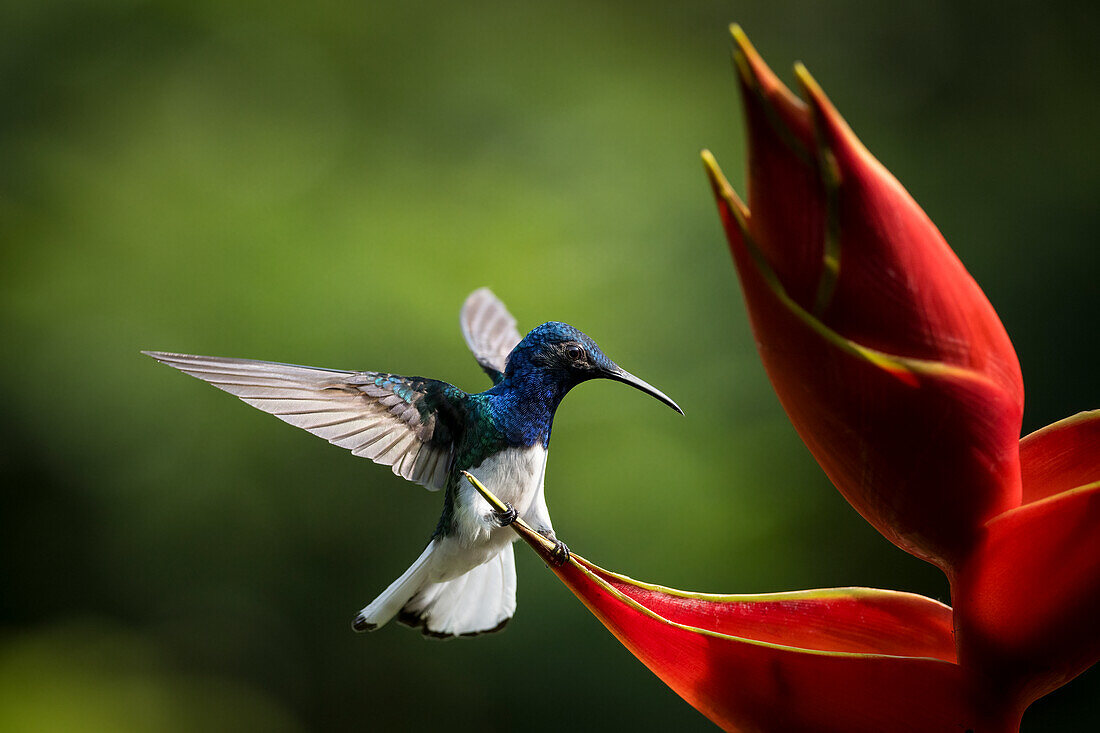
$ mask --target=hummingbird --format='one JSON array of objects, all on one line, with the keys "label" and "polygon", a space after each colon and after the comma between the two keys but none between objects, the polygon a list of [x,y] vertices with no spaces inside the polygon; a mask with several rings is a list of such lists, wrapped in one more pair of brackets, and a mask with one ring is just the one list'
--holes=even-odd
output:
[{"label": "hummingbird", "polygon": [[[563,322],[547,322],[520,338],[514,317],[490,290],[482,287],[467,298],[459,314],[462,333],[476,360],[494,384],[486,391],[471,394],[443,381],[371,371],[344,371],[261,361],[147,351],[142,353],[230,393],[243,401],[378,464],[390,466],[395,474],[433,491],[444,490],[442,514],[425,550],[399,578],[357,614],[352,625],[356,631],[373,631],[394,618],[435,638],[470,636],[502,630],[516,609],[516,578],[512,543],[518,536],[506,527],[518,516],[555,544],[554,562],[565,562],[569,550],[554,534],[544,493],[545,468],[553,418],[564,395],[579,383],[598,378],[617,380],[644,391],[682,414],[682,410],[661,391],[617,366],[586,334]],[[507,511],[495,511],[463,476],[468,471],[506,503]]]}]

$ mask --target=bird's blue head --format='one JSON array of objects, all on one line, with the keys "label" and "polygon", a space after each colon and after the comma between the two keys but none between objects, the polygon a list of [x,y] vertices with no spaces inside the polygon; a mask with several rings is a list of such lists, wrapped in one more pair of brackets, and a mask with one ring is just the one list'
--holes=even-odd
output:
[{"label": "bird's blue head", "polygon": [[568,390],[584,381],[599,378],[613,379],[630,385],[658,399],[682,414],[679,406],[659,390],[624,370],[607,357],[593,340],[578,329],[561,322],[547,322],[530,331],[512,351],[508,358],[504,380],[513,384],[522,383],[539,384],[542,389],[552,391],[555,405]]}]

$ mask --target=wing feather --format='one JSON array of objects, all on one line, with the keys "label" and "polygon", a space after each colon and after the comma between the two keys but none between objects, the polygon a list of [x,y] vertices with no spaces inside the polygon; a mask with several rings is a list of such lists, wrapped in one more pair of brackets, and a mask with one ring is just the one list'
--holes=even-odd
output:
[{"label": "wing feather", "polygon": [[444,488],[453,451],[450,430],[439,423],[436,413],[426,407],[425,399],[430,394],[452,389],[455,396],[463,394],[449,385],[432,380],[373,372],[340,371],[269,362],[157,352],[144,352],[158,361],[207,382],[253,406],[361,456],[391,467],[394,473],[432,490]]},{"label": "wing feather", "polygon": [[487,288],[480,288],[468,296],[461,310],[460,321],[464,337],[479,364],[495,383],[503,376],[508,356],[521,339],[515,319],[500,300]]}]

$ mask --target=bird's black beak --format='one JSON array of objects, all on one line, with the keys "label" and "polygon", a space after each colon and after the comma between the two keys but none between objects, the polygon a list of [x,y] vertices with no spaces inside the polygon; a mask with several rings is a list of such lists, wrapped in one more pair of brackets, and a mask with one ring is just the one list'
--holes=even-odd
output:
[{"label": "bird's black beak", "polygon": [[616,365],[609,369],[600,376],[622,382],[631,386],[654,397],[667,405],[682,415],[683,411],[675,402],[662,392],[648,383],[624,370]]}]

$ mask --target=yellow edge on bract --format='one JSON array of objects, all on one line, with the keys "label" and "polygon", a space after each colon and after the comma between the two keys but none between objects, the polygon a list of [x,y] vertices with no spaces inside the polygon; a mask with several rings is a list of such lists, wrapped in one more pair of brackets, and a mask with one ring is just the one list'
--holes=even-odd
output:
[{"label": "yellow edge on bract", "polygon": [[[769,93],[777,93],[787,98],[790,103],[800,105],[806,104],[792,93],[789,88],[774,76],[739,25],[735,24],[730,26],[735,45],[732,55],[738,73],[749,90],[758,98],[765,118],[774,131],[795,156],[808,165],[811,161],[811,153],[791,131],[777,112],[769,97]],[[773,76],[769,80],[769,92],[765,92],[765,88],[754,67],[754,62],[768,71]]]},{"label": "yellow edge on bract", "polygon": [[732,24],[729,29],[735,46],[733,52],[734,60],[745,82],[752,88],[763,93],[762,77],[756,73],[756,67],[766,71],[768,77],[766,81],[771,93],[777,93],[794,106],[805,106],[806,102],[793,93],[773,72],[753,45],[744,31],[739,24]]},{"label": "yellow edge on bract", "polygon": [[807,67],[801,62],[795,62],[794,67],[794,72],[800,84],[802,85],[807,97],[811,99],[816,98],[825,99],[826,96],[822,88],[811,75]]},{"label": "yellow edge on bract", "polygon": [[751,86],[756,87],[756,78],[747,62],[747,56],[756,54],[755,49],[742,28],[739,24],[734,23],[729,26],[729,30],[738,49],[733,54],[734,62],[744,81]]},{"label": "yellow edge on bract", "polygon": [[937,658],[850,652],[833,652],[761,641],[745,637],[740,637],[682,624],[666,618],[644,606],[612,586],[587,567],[591,562],[571,555],[570,561],[590,579],[621,602],[650,617],[664,624],[701,635],[802,654],[831,657],[887,659],[922,660],[948,665],[953,667],[958,665]]},{"label": "yellow edge on bract", "polygon": [[1053,431],[1066,427],[1070,425],[1095,421],[1100,422],[1100,410],[1092,410],[1088,411],[1083,411],[1071,416],[1062,419],[1038,429],[1020,439],[1022,443],[1031,439],[1040,437],[1049,431]]},{"label": "yellow edge on bract", "polygon": [[985,524],[987,528],[993,526],[997,523],[1031,510],[1036,507],[1059,501],[1068,496],[1096,492],[1100,493],[1100,481],[1093,481],[1026,504],[1022,504],[989,519]]},{"label": "yellow edge on bract", "polygon": [[813,331],[835,347],[911,384],[915,381],[914,375],[929,377],[951,377],[993,386],[989,378],[975,371],[939,362],[892,355],[863,346],[840,335],[803,308],[791,298],[754,242],[740,208],[744,206],[731,187],[710,151],[704,150],[701,157],[708,174],[739,226],[746,247],[759,273],[781,304]]},{"label": "yellow edge on bract", "polygon": [[748,235],[750,213],[746,205],[735,192],[723,175],[714,156],[709,149],[703,149],[700,154],[705,168],[713,185],[720,189],[723,197],[737,223],[739,228],[744,235]]},{"label": "yellow edge on bract", "polygon": [[[846,596],[866,596],[887,594],[898,596],[917,596],[907,593],[869,589],[833,589],[739,596],[710,596],[706,594],[695,594],[642,583],[604,569],[577,555],[571,553],[568,561],[580,570],[590,579],[621,602],[664,624],[698,634],[765,647],[806,654],[831,657],[918,659],[931,661],[954,666],[953,664],[936,658],[849,652],[832,652],[778,644],[702,629],[673,621],[660,615],[621,592],[598,575],[591,568],[597,568],[602,572],[642,588],[663,592],[690,598],[706,599],[719,598],[734,600],[741,598],[750,600],[806,598],[822,598]],[[537,542],[545,549],[552,550],[555,544],[535,531],[521,519],[517,518],[511,527],[528,543]],[[477,479],[470,473],[463,471],[463,475],[487,502],[499,511],[506,511],[508,507]]]},{"label": "yellow edge on bract", "polygon": [[[813,312],[815,316],[821,316],[833,298],[839,278],[841,256],[839,210],[839,194],[842,178],[837,158],[822,130],[820,115],[816,104],[810,104],[817,150],[819,177],[825,193],[826,211],[822,263],[822,272],[818,285]],[[824,93],[801,62],[797,62],[794,67],[796,75],[803,87],[803,92],[808,99],[824,99]]]},{"label": "yellow edge on bract", "polygon": [[753,45],[742,27],[739,23],[731,23],[729,26],[729,31],[735,42],[741,50],[747,54],[749,53],[758,55]]},{"label": "yellow edge on bract", "polygon": [[862,599],[905,598],[919,599],[936,605],[946,610],[951,611],[949,606],[933,599],[913,593],[863,587],[844,587],[752,594],[719,594],[685,591],[636,580],[625,575],[604,569],[581,557],[579,562],[628,584],[647,590],[688,599],[722,603],[731,602],[756,602],[818,600],[845,598]]},{"label": "yellow edge on bract", "polygon": [[[839,127],[838,131],[847,141],[853,151],[884,171],[888,172],[855,134],[844,118],[835,108],[822,88],[812,76],[804,64],[799,62],[794,65],[794,72],[800,84],[808,106],[815,118],[820,118],[823,109]],[[908,195],[898,182],[898,188]],[[820,129],[821,125],[817,122],[814,126]]]}]

